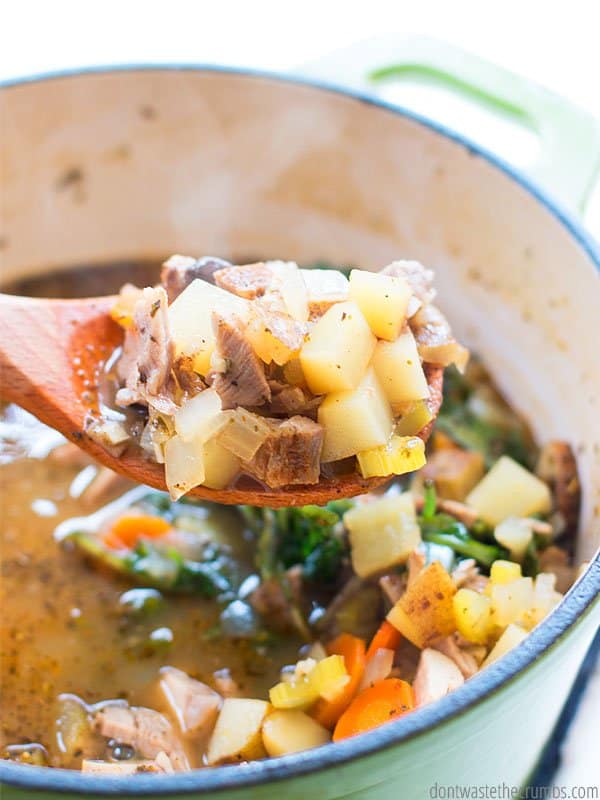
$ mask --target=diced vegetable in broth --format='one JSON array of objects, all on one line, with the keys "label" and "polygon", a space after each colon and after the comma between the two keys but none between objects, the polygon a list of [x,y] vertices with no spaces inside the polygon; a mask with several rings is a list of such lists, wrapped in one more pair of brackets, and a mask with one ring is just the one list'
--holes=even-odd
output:
[{"label": "diced vegetable in broth", "polygon": [[221,415],[222,407],[221,399],[214,389],[208,389],[186,400],[174,414],[175,428],[177,433],[185,443],[193,440],[208,441],[223,427],[225,420]]},{"label": "diced vegetable in broth", "polygon": [[426,462],[424,441],[417,437],[408,437],[392,436],[387,444],[356,454],[361,474],[366,478],[378,476],[401,475],[420,469]]},{"label": "diced vegetable in broth", "polygon": [[331,739],[329,731],[303,712],[298,710],[278,710],[269,714],[263,724],[262,733],[264,746],[269,756],[279,756],[302,751],[325,744]]},{"label": "diced vegetable in broth", "polygon": [[240,461],[233,452],[222,445],[219,440],[212,439],[204,444],[203,449],[204,477],[204,485],[210,488],[219,489],[224,489],[231,485],[241,468]]},{"label": "diced vegetable in broth", "polygon": [[413,497],[409,492],[395,496],[381,498],[367,504],[356,506],[345,514],[344,521],[349,531],[353,569],[360,577],[367,577],[390,569],[406,562],[410,553],[418,547],[420,540],[420,532],[416,517]]},{"label": "diced vegetable in broth", "polygon": [[[413,403],[409,403],[408,407],[402,404],[402,410],[398,412],[400,416],[395,425],[395,433],[399,436],[413,436],[417,434],[421,431],[432,421],[433,417],[428,405],[424,400],[418,400]],[[393,411],[397,410],[393,407]]]},{"label": "diced vegetable in broth", "polygon": [[405,330],[394,342],[380,341],[376,345],[372,361],[372,365],[390,404],[400,404],[429,397],[429,392],[426,380],[413,336],[410,330]]},{"label": "diced vegetable in broth", "polygon": [[325,463],[342,459],[384,444],[389,440],[393,429],[393,418],[391,409],[373,370],[369,369],[356,389],[331,393],[325,397],[318,410],[318,420],[325,432],[321,459]]},{"label": "diced vegetable in broth", "polygon": [[358,305],[369,325],[374,335],[380,339],[392,342],[396,340],[406,320],[408,306],[411,296],[411,290],[405,279],[382,274],[356,270],[352,270],[350,274],[350,298]]},{"label": "diced vegetable in broth", "polygon": [[494,662],[518,645],[526,638],[527,632],[517,624],[510,624],[505,630],[492,649],[483,663],[481,667],[486,667]]},{"label": "diced vegetable in broth", "polygon": [[467,503],[475,509],[486,522],[496,525],[508,517],[526,517],[541,513],[548,513],[551,509],[551,497],[549,488],[546,484],[508,456],[502,456],[491,469],[474,488],[467,497]]},{"label": "diced vegetable in broth", "polygon": [[266,753],[263,744],[261,732],[263,721],[268,711],[269,706],[267,702],[261,700],[240,698],[225,698],[208,746],[207,761],[209,765],[228,763],[237,763],[264,757]]},{"label": "diced vegetable in broth", "polygon": [[200,279],[196,279],[175,299],[168,309],[169,321],[173,339],[177,353],[192,356],[195,370],[202,375],[206,375],[210,369],[210,360],[215,347],[216,338],[213,330],[212,316],[215,311],[221,314],[231,314],[247,321],[249,313],[249,302]]},{"label": "diced vegetable in broth", "polygon": [[376,344],[376,340],[357,304],[349,301],[334,305],[319,319],[311,330],[309,336],[300,353],[301,366],[308,385],[315,395],[356,389],[364,375]]},{"label": "diced vegetable in broth", "polygon": [[448,574],[438,562],[433,562],[416,576],[415,580],[409,585],[405,593],[387,615],[388,621],[398,629],[400,633],[419,648],[424,648],[438,639],[451,634],[456,628],[453,603],[456,587]]}]

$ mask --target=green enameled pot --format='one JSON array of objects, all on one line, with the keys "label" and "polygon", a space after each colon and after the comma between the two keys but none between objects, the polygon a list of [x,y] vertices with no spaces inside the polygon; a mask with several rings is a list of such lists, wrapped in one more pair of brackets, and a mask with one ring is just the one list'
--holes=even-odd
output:
[{"label": "green enameled pot", "polygon": [[600,150],[596,123],[544,91],[459,54],[423,46],[391,49],[389,41],[348,68],[353,89],[275,75],[203,66],[133,67],[85,70],[17,81],[2,87],[2,277],[4,281],[75,265],[131,259],[161,259],[172,252],[288,258],[307,263],[318,260],[378,267],[397,257],[416,258],[435,268],[442,302],[458,335],[487,360],[500,387],[529,419],[540,441],[567,437],[577,452],[584,496],[578,556],[592,562],[558,608],[519,647],[442,700],[363,736],[288,757],[173,775],[112,779],[1,762],[2,797],[9,800],[86,796],[301,800],[443,798],[446,786],[526,783],[553,728],[599,621],[600,559],[594,558],[600,534],[600,252],[571,213],[534,183],[467,140],[403,110],[378,101],[355,85],[368,69],[395,64],[377,77],[393,76],[407,69],[445,80],[472,95],[526,116],[540,133],[542,148],[538,174],[556,187],[568,206],[580,207],[592,181]]}]

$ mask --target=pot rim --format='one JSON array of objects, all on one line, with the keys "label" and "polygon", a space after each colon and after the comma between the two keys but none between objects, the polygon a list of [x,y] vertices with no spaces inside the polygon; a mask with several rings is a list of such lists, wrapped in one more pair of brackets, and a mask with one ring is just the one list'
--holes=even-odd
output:
[{"label": "pot rim", "polygon": [[[578,622],[593,612],[593,603],[600,591],[600,552],[597,552],[586,571],[555,610],[519,646],[451,693],[432,704],[360,736],[295,754],[238,765],[221,766],[164,776],[140,775],[135,780],[87,775],[71,770],[21,765],[0,760],[0,781],[16,787],[53,791],[127,797],[157,797],[176,794],[181,796],[202,792],[222,792],[313,774],[392,747],[408,739],[416,737],[464,713],[520,675],[562,638]],[[0,90],[51,80],[116,73],[185,71],[232,75],[290,84],[349,98],[405,118],[464,147],[472,156],[481,158],[511,179],[543,206],[587,254],[600,273],[600,248],[573,215],[559,202],[518,169],[468,138],[414,112],[364,93],[328,82],[258,69],[209,64],[136,63],[128,64],[92,66],[53,71],[0,81]]]}]

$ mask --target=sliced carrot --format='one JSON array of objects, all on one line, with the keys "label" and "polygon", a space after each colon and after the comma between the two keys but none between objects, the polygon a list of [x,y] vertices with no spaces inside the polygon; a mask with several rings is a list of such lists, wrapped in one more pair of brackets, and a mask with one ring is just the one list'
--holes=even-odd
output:
[{"label": "sliced carrot", "polygon": [[333,741],[338,741],[364,732],[379,726],[410,711],[414,708],[414,697],[412,687],[406,682],[397,678],[387,678],[365,689],[356,696],[339,719],[333,733]]},{"label": "sliced carrot", "polygon": [[161,517],[137,514],[139,515],[124,515],[118,518],[106,532],[103,537],[104,544],[113,549],[132,549],[140,538],[154,539],[159,538],[171,529],[171,525]]},{"label": "sliced carrot", "polygon": [[396,650],[400,644],[401,638],[400,632],[388,621],[384,620],[371,641],[366,653],[367,661],[376,653],[378,649],[385,649]]},{"label": "sliced carrot", "polygon": [[363,676],[366,661],[365,654],[366,646],[364,640],[349,634],[342,634],[327,645],[327,652],[331,655],[339,655],[343,656],[346,669],[350,678],[338,695],[332,700],[319,699],[310,711],[311,716],[326,728],[333,729],[340,716],[349,705],[357,691]]}]

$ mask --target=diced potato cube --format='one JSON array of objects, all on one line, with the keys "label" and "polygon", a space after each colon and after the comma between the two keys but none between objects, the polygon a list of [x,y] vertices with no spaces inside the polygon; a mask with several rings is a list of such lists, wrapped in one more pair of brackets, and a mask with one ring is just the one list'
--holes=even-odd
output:
[{"label": "diced potato cube", "polygon": [[262,733],[264,746],[269,756],[273,757],[298,752],[325,744],[331,740],[330,732],[313,719],[303,712],[298,710],[277,710],[267,716],[263,724]]},{"label": "diced potato cube", "polygon": [[522,621],[527,613],[532,607],[534,602],[533,585],[532,577],[522,577],[505,584],[492,584],[490,594],[493,624],[503,627],[513,623]]},{"label": "diced potato cube", "polygon": [[351,301],[334,305],[314,324],[305,343],[300,352],[300,360],[303,372],[309,387],[314,394],[320,394],[355,389],[363,377],[375,348],[376,340],[358,306]]},{"label": "diced potato cube", "polygon": [[[396,422],[395,429],[395,433],[400,436],[412,436],[416,435],[432,420],[433,416],[431,411],[426,401],[422,400],[419,400],[403,405],[407,406],[400,412],[401,416]],[[392,406],[394,414],[398,413],[398,407]]]},{"label": "diced potato cube", "polygon": [[480,644],[486,644],[493,627],[491,616],[491,602],[489,598],[471,589],[462,588],[457,591],[453,599],[454,614],[458,631],[468,640]]},{"label": "diced potato cube", "polygon": [[384,444],[389,440],[393,429],[393,419],[392,412],[373,370],[369,369],[355,390],[335,392],[325,397],[318,410],[318,422],[324,427],[324,439],[321,459],[324,463],[342,459]]},{"label": "diced potato cube", "polygon": [[521,567],[520,564],[513,562],[499,559],[493,562],[490,569],[490,579],[492,584],[501,585],[509,583],[521,577],[522,577]]},{"label": "diced potato cube", "polygon": [[175,429],[184,441],[188,442],[194,439],[201,441],[206,441],[216,434],[225,423],[228,418],[221,414],[222,408],[221,398],[214,389],[207,389],[186,400],[184,404],[176,410],[174,415]]},{"label": "diced potato cube", "polygon": [[366,478],[378,476],[400,475],[420,469],[426,462],[424,441],[416,436],[408,437],[393,436],[388,443],[357,454],[357,459],[362,476]]},{"label": "diced potato cube", "polygon": [[308,297],[309,311],[311,318],[321,317],[333,304],[346,301],[349,296],[349,283],[345,275],[337,270],[331,269],[300,269],[307,289]]},{"label": "diced potato cube", "polygon": [[355,506],[344,515],[344,523],[349,532],[353,570],[360,576],[364,578],[405,562],[410,554],[419,544],[421,539],[419,526],[416,520],[414,500],[410,492],[399,495],[379,498],[370,502]]},{"label": "diced potato cube", "polygon": [[433,562],[420,572],[388,614],[387,619],[406,638],[422,650],[438,639],[448,636],[456,630],[456,623],[454,615],[453,598],[457,590],[451,577],[439,562]]},{"label": "diced potato cube", "polygon": [[522,642],[527,636],[527,632],[517,624],[510,624],[499,638],[495,645],[481,665],[481,668],[485,667],[492,663]]},{"label": "diced potato cube", "polygon": [[269,703],[257,699],[225,698],[208,746],[207,761],[209,765],[247,761],[264,757],[266,753],[263,744],[261,732],[262,725],[269,709]]},{"label": "diced potato cube", "polygon": [[479,516],[491,525],[496,525],[508,517],[526,517],[541,513],[548,513],[551,509],[552,504],[550,490],[546,484],[508,456],[502,456],[469,494],[466,502],[478,512]]},{"label": "diced potato cube", "polygon": [[408,305],[412,294],[410,286],[405,278],[353,269],[350,274],[350,299],[355,301],[364,315],[373,333],[380,339],[392,342],[397,338],[406,321]]},{"label": "diced potato cube", "polygon": [[205,475],[203,485],[213,489],[224,489],[229,487],[240,470],[240,461],[232,452],[215,439],[211,439],[204,444],[203,452]]},{"label": "diced potato cube", "polygon": [[278,365],[284,365],[299,353],[305,338],[305,326],[284,314],[273,313],[267,316],[253,313],[245,329],[245,333],[253,349],[262,361],[268,364],[274,362]]},{"label": "diced potato cube", "polygon": [[423,472],[423,480],[433,480],[438,495],[445,499],[463,501],[472,488],[480,481],[484,474],[484,459],[481,453],[473,451],[468,451],[458,448],[439,450],[430,455],[426,466]]},{"label": "diced potato cube", "polygon": [[383,388],[389,402],[393,405],[427,398],[430,393],[412,332],[407,329],[393,342],[379,341],[376,346],[372,361],[372,365]]},{"label": "diced potato cube", "polygon": [[165,481],[172,499],[176,500],[196,486],[201,485],[205,479],[205,470],[203,449],[205,443],[201,440],[184,441],[179,435],[175,435],[167,441],[164,447],[165,469]]},{"label": "diced potato cube", "polygon": [[533,537],[533,531],[529,520],[510,517],[496,525],[494,533],[495,539],[502,545],[508,549],[512,560],[518,562],[522,562],[525,556],[530,543]]},{"label": "diced potato cube", "polygon": [[210,359],[215,347],[215,336],[212,325],[212,315],[215,311],[223,315],[233,314],[244,322],[248,319],[250,307],[248,301],[200,279],[196,279],[178,296],[168,308],[169,324],[177,355],[192,356],[194,369],[201,375],[206,375],[210,369]]}]

